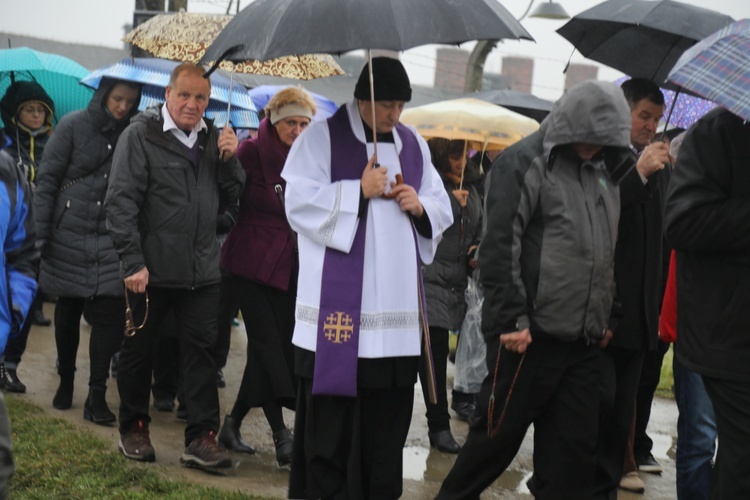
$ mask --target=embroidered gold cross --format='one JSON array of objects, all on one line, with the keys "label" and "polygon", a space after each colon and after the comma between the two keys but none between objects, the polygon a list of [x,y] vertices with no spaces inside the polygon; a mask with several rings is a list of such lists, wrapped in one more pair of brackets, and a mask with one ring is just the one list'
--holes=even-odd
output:
[{"label": "embroidered gold cross", "polygon": [[324,333],[327,340],[333,343],[340,344],[349,341],[353,332],[353,321],[351,316],[343,312],[334,312],[327,317],[324,326]]}]

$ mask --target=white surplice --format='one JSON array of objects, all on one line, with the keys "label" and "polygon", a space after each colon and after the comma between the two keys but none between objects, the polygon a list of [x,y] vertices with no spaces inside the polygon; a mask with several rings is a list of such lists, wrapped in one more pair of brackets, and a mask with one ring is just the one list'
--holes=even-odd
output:
[{"label": "white surplice", "polygon": [[[350,251],[359,222],[360,178],[330,183],[330,137],[327,121],[314,122],[294,142],[282,173],[287,185],[285,199],[287,216],[291,226],[298,234],[300,265],[296,310],[296,323],[293,338],[294,345],[310,351],[316,351],[318,319],[322,271],[326,246],[344,252]],[[359,351],[359,358],[377,358],[420,355],[420,333],[417,259],[410,216],[401,210],[395,200],[377,198],[369,200],[366,232]],[[409,128],[418,140],[423,160],[422,184],[415,188],[432,226],[432,238],[417,236],[420,260],[425,264],[431,263],[442,234],[453,222],[450,202],[438,173],[431,163],[428,146],[414,129]],[[395,143],[378,143],[378,162],[388,169],[389,184],[401,170],[398,154],[403,146],[398,134],[394,129]],[[355,137],[362,143],[366,142],[356,100],[345,105]],[[373,155],[373,146],[371,142],[367,146],[368,159]]]}]

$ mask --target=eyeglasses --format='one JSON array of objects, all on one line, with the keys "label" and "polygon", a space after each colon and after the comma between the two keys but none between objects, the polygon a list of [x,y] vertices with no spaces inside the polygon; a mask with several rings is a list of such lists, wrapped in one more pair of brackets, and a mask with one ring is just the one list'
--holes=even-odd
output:
[{"label": "eyeglasses", "polygon": [[134,336],[138,330],[144,329],[148,318],[149,310],[149,299],[147,291],[145,296],[146,304],[144,317],[140,326],[136,326],[127,288],[126,287],[125,292],[126,311],[125,312],[125,336],[130,337]]},{"label": "eyeglasses", "polygon": [[26,105],[28,106],[23,106],[20,110],[21,113],[34,114],[46,114],[47,110],[44,106],[38,105]]}]

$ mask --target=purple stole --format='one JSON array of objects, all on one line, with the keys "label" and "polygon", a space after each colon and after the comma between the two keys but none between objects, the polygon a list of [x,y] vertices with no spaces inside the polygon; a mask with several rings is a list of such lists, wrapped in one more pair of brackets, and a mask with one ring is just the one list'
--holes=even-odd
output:
[{"label": "purple stole", "polygon": [[[316,395],[355,397],[357,393],[357,370],[367,214],[366,210],[359,222],[351,249],[348,254],[331,248],[326,248],[323,265],[318,322],[317,342],[312,393]],[[327,120],[330,134],[331,154],[330,182],[361,178],[363,168],[368,161],[366,145],[359,141],[352,130],[346,107],[342,106],[332,117]],[[397,124],[396,129],[403,146],[399,156],[404,182],[412,186],[421,185],[423,158],[417,139],[407,127]]]}]

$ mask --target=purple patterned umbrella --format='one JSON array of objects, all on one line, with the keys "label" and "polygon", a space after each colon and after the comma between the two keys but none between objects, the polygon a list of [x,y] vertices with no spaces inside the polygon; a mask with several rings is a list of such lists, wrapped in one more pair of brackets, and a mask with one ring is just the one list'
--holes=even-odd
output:
[{"label": "purple patterned umbrella", "polygon": [[746,120],[750,120],[750,19],[742,19],[714,33],[685,52],[672,69],[668,78],[671,82],[713,101]]},{"label": "purple patterned umbrella", "polygon": [[[708,100],[698,97],[662,88],[662,92],[664,96],[666,110],[671,110],[671,114],[665,127],[669,125],[680,128],[687,129],[700,118],[717,105]],[[631,78],[627,77],[618,78],[614,83],[620,85]]]}]

